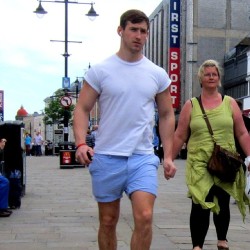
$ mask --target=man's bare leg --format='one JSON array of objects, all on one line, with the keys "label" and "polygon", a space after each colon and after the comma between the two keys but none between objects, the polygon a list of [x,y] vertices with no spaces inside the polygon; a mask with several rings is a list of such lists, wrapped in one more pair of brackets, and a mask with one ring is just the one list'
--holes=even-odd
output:
[{"label": "man's bare leg", "polygon": [[131,198],[134,220],[134,231],[132,235],[131,244],[131,250],[149,250],[150,248],[151,243],[152,239],[152,227],[153,213],[153,209],[155,198],[155,196],[149,193],[144,192],[140,191],[137,191],[132,194]]},{"label": "man's bare leg", "polygon": [[119,217],[120,209],[120,200],[117,200],[113,202],[102,203],[98,202],[99,212],[99,221],[100,225],[99,226],[98,239],[99,249],[102,250],[116,250],[117,248],[116,227]]}]

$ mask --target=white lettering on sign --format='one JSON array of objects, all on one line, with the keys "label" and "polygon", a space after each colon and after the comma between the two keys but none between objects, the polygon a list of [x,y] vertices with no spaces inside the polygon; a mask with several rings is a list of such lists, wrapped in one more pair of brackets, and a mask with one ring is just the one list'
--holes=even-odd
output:
[{"label": "white lettering on sign", "polygon": [[172,97],[172,101],[173,107],[177,107],[178,105],[180,93],[180,56],[178,52],[176,51],[172,51],[170,54],[170,59],[169,70],[170,78],[172,83],[171,84],[170,92]]},{"label": "white lettering on sign", "polygon": [[[178,22],[179,21],[179,17],[178,13],[172,13],[171,18],[172,21],[174,21]],[[178,25],[172,25],[173,26],[171,27],[176,26],[178,30]]]},{"label": "white lettering on sign", "polygon": [[171,91],[171,93],[178,93],[178,89],[176,85],[171,85],[170,89]]},{"label": "white lettering on sign", "polygon": [[171,80],[171,86],[170,91],[172,99],[173,107],[175,108],[179,108],[180,102],[180,8],[181,10],[180,5],[181,1],[179,0],[170,0],[170,6],[169,10],[170,22],[169,27],[170,25],[169,34],[169,68],[168,72]]},{"label": "white lettering on sign", "polygon": [[177,60],[179,55],[177,52],[171,52],[170,56],[171,60]]},{"label": "white lettering on sign", "polygon": [[171,95],[172,103],[173,105],[176,104],[176,100],[177,96],[175,96]]},{"label": "white lettering on sign", "polygon": [[176,63],[171,63],[171,71],[173,71],[178,68],[178,64]]}]

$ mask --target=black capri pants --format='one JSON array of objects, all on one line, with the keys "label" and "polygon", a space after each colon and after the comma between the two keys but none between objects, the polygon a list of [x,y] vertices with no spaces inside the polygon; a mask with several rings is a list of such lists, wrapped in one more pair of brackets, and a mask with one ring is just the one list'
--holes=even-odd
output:
[{"label": "black capri pants", "polygon": [[[220,207],[220,211],[219,214],[213,214],[213,219],[216,230],[218,240],[226,240],[228,230],[230,221],[230,210],[229,206],[230,200],[230,195],[225,191],[219,187],[214,185],[210,190],[206,198],[206,202],[212,202],[215,195],[218,199],[218,203]],[[210,218],[210,209],[203,209],[200,204],[195,204],[192,200],[192,205],[190,217],[190,228],[193,247],[199,246],[202,249],[209,226]]]}]

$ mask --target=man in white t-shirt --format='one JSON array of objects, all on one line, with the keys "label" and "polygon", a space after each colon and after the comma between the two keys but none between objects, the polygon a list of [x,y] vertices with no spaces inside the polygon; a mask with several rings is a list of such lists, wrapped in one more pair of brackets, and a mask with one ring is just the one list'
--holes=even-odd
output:
[{"label": "man in white t-shirt", "polygon": [[[164,150],[163,168],[166,179],[173,178],[177,169],[172,160],[172,149],[175,121],[169,88],[171,81],[164,69],[159,67],[143,56],[142,50],[148,36],[149,28],[149,19],[144,13],[138,10],[129,10],[122,14],[117,32],[121,39],[120,49],[117,53],[90,68],[85,77],[85,82],[81,91],[74,113],[74,120],[73,124],[76,146],[76,159],[84,165],[88,164],[92,180],[93,193],[98,204],[100,225],[98,235],[99,249],[117,249],[116,228],[119,216],[120,206],[120,200],[124,191],[131,200],[134,220],[134,228],[131,243],[131,249],[150,249],[152,238],[152,222],[154,201],[157,195],[158,183],[157,172],[159,164],[159,159],[154,153],[152,144],[155,106],[156,101],[159,114],[159,126],[161,139]],[[100,110],[100,120],[96,137],[94,150],[88,146],[85,140],[88,127],[89,113],[98,99]]]},{"label": "man in white t-shirt", "polygon": [[41,145],[42,147],[43,141],[43,137],[42,137],[40,132],[37,132],[34,138],[35,154],[37,156],[41,156],[42,154]]}]

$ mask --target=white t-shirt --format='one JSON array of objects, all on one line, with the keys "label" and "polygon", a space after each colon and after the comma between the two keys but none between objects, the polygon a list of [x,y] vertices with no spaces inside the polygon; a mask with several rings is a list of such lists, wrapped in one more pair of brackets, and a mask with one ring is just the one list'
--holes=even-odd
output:
[{"label": "white t-shirt", "polygon": [[101,154],[128,156],[134,154],[151,154],[153,150],[152,140],[153,136],[154,114],[154,104],[156,94],[162,92],[169,87],[171,81],[168,75],[164,69],[156,65],[145,57],[138,61],[132,63],[121,60],[117,55],[113,55],[102,62],[90,68],[85,77],[85,79],[92,88],[96,90],[99,94],[100,121],[95,143],[95,152]]},{"label": "white t-shirt", "polygon": [[43,139],[41,135],[39,134],[40,135],[35,135],[34,140],[34,144],[37,145],[42,145]]}]

